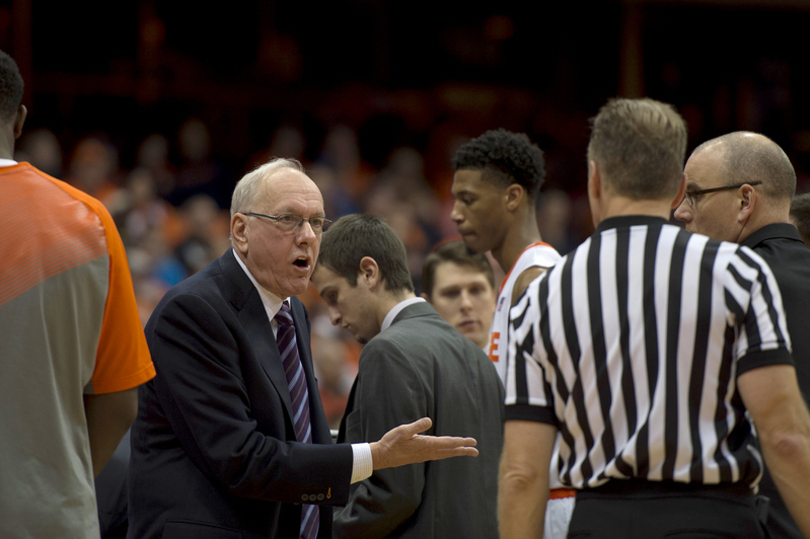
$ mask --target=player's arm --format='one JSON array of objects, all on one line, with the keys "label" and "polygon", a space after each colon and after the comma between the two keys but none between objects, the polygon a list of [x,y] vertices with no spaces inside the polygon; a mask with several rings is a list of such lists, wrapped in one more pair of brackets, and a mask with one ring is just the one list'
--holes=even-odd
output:
[{"label": "player's arm", "polygon": [[810,415],[799,391],[795,370],[792,365],[769,365],[744,372],[738,377],[737,384],[739,392],[757,430],[766,464],[789,511],[806,537],[810,536],[810,488]]},{"label": "player's arm", "polygon": [[514,305],[519,297],[524,293],[529,284],[549,269],[550,268],[534,266],[524,270],[518,277],[515,283],[511,300],[511,305]]},{"label": "player's arm", "polygon": [[102,394],[84,394],[84,401],[85,414],[88,427],[89,439],[94,477],[100,473],[113,454],[117,446],[132,424],[137,414],[137,387],[127,390]]},{"label": "player's arm", "polygon": [[533,421],[509,420],[505,423],[503,451],[500,468],[498,502],[498,514],[500,535],[502,539],[530,538],[535,539],[543,536],[545,511],[549,492],[549,468],[557,429],[554,425]]}]

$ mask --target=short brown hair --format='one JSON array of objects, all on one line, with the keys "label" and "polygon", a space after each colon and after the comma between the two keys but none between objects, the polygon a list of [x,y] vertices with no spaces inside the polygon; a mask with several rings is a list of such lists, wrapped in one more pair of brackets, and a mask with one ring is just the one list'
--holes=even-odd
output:
[{"label": "short brown hair", "polygon": [[441,245],[427,256],[423,266],[421,283],[422,291],[428,298],[432,298],[435,281],[436,270],[439,265],[446,262],[451,262],[461,266],[468,267],[478,271],[484,275],[492,288],[495,286],[493,269],[489,260],[485,254],[471,253],[461,240],[446,243]]},{"label": "short brown hair", "polygon": [[646,98],[638,99],[614,98],[603,106],[596,117],[592,119],[592,129],[588,150],[588,160],[598,164],[607,188],[611,189],[617,194],[631,198],[655,200],[673,196],[679,190],[684,164],[687,140],[687,128],[684,120],[671,105]]},{"label": "short brown hair", "polygon": [[408,291],[413,292],[414,288],[407,262],[407,253],[404,244],[391,227],[377,217],[369,215],[351,214],[340,218],[324,232],[317,264],[324,266],[345,279],[352,287],[356,286],[362,258],[367,256],[373,258],[378,266],[385,289],[393,292]]}]

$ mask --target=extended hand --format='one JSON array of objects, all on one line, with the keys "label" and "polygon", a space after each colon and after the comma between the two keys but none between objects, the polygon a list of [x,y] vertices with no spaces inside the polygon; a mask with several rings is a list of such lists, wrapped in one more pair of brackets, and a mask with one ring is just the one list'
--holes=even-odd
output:
[{"label": "extended hand", "polygon": [[430,418],[425,417],[409,424],[403,424],[387,432],[380,441],[370,444],[374,470],[460,456],[477,456],[479,451],[473,447],[478,443],[474,438],[450,437],[446,436],[438,437],[418,434],[429,429],[433,423]]}]

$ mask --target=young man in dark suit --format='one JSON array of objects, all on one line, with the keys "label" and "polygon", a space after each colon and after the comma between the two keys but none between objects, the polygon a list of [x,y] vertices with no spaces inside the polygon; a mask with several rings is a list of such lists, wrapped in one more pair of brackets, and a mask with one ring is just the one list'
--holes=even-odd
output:
[{"label": "young man in dark suit", "polygon": [[465,454],[477,455],[472,439],[439,439],[415,434],[431,427],[428,418],[395,429],[376,443],[333,446],[312,369],[308,313],[295,295],[305,291],[318,256],[322,230],[327,225],[320,191],[295,160],[276,159],[247,174],[235,187],[231,210],[231,250],[189,279],[170,290],[156,308],[145,330],[158,375],[139,391],[139,413],[132,430],[132,456],[129,479],[129,538],[324,538],[331,536],[332,506],[347,502],[350,483],[368,477],[373,469]]},{"label": "young man in dark suit", "polygon": [[320,259],[312,278],[329,309],[332,323],[348,329],[364,347],[359,364],[359,369],[337,440],[355,443],[376,439],[394,425],[428,416],[434,421],[430,434],[443,435],[469,434],[477,439],[480,457],[378,471],[352,486],[347,505],[335,514],[334,537],[409,537],[423,539],[451,537],[486,538],[497,537],[496,505],[497,475],[503,428],[503,390],[493,366],[481,349],[442,319],[424,299],[415,297],[404,245],[389,226],[373,216],[351,215],[340,219],[325,233]]}]

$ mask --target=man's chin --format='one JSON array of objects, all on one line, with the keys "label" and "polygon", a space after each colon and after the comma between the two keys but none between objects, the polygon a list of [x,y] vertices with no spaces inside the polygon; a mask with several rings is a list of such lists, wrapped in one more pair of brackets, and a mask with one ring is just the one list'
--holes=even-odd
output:
[{"label": "man's chin", "polygon": [[481,250],[480,246],[476,244],[474,236],[463,236],[462,240],[466,248],[468,255],[474,256],[478,254],[485,253],[488,249]]}]

